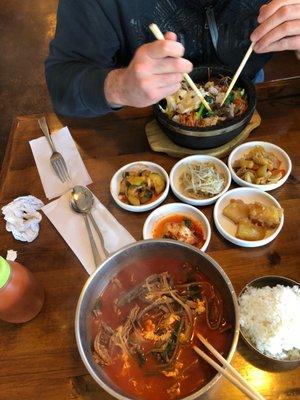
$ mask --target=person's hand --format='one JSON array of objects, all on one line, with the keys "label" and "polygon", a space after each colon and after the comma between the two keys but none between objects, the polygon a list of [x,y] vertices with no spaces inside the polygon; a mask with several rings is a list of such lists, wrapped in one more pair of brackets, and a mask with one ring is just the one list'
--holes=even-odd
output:
[{"label": "person's hand", "polygon": [[151,43],[143,45],[137,50],[132,60],[127,68],[114,70],[109,73],[105,81],[104,90],[108,104],[125,105],[136,107],[143,107],[151,105],[159,101],[163,98],[177,91],[180,87],[181,82],[183,78],[183,73],[188,73],[192,71],[193,66],[191,62],[183,58],[184,52],[184,48],[182,44],[176,41],[176,34],[169,32],[165,34],[165,40],[157,40]]},{"label": "person's hand", "polygon": [[263,5],[260,9],[258,20],[260,24],[254,31],[251,36],[251,41],[255,43],[254,50],[257,53],[262,53],[286,50],[300,50],[300,0],[272,0],[267,4]]}]

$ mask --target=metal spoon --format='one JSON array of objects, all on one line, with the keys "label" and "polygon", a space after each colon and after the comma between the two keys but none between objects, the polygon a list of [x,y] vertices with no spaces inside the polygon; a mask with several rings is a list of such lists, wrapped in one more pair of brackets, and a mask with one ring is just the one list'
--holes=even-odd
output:
[{"label": "metal spoon", "polygon": [[91,212],[92,207],[94,202],[94,198],[92,192],[84,186],[76,186],[72,189],[71,196],[71,205],[73,209],[77,212],[82,213],[84,217],[86,226],[89,236],[91,244],[93,254],[96,266],[98,266],[103,261],[100,256],[95,242],[93,236],[90,226],[88,218],[89,217],[99,237],[104,255],[108,257],[108,253],[105,248],[104,243],[103,237],[99,228]]}]

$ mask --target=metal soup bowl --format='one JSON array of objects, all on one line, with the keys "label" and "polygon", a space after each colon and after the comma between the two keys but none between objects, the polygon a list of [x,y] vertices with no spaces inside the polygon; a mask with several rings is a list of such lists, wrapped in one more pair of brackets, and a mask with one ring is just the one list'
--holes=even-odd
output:
[{"label": "metal soup bowl", "polygon": [[[232,336],[230,349],[226,357],[227,361],[230,362],[232,358],[237,345],[239,330],[239,313],[236,295],[233,287],[229,279],[223,270],[211,257],[191,246],[176,241],[163,239],[164,240],[150,240],[140,241],[123,248],[104,261],[90,277],[83,288],[77,306],[75,324],[75,329],[77,345],[82,359],[88,371],[98,384],[111,395],[120,400],[132,400],[136,398],[130,397],[107,376],[104,369],[95,363],[92,356],[92,348],[93,338],[91,330],[92,311],[95,305],[97,299],[111,281],[118,273],[134,263],[139,269],[145,267],[145,263],[154,260],[158,257],[163,259],[173,259],[199,266],[198,267],[217,288],[223,301],[225,312],[232,326]],[[197,399],[203,395],[213,393],[212,388],[220,378],[220,374],[217,373],[206,385],[184,399],[188,400]]]}]

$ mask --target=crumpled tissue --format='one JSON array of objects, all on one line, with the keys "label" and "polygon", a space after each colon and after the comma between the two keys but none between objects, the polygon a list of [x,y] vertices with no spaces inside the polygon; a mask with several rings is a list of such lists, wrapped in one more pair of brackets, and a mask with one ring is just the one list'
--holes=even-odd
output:
[{"label": "crumpled tissue", "polygon": [[26,196],[19,197],[14,200],[2,208],[2,212],[6,221],[6,230],[12,233],[15,239],[26,242],[32,242],[38,236],[39,232],[39,224],[43,216],[37,210],[41,209],[42,206],[44,206],[43,202],[37,198],[30,195]]}]

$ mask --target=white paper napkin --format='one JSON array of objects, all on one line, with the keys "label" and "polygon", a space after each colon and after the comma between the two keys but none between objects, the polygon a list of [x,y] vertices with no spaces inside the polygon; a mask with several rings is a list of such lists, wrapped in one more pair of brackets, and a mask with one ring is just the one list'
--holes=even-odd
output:
[{"label": "white paper napkin", "polygon": [[[95,269],[94,260],[88,235],[85,224],[83,215],[79,214],[72,210],[69,203],[70,199],[70,191],[56,200],[41,208],[42,210],[52,223],[75,254],[86,270],[90,275]],[[135,241],[133,237],[115,218],[102,204],[94,195],[94,203],[92,213],[99,227],[104,239],[106,249],[109,253],[113,253],[122,247]],[[103,260],[106,257],[100,251],[100,242],[96,233],[90,223],[98,249]]]},{"label": "white paper napkin", "polygon": [[50,157],[52,152],[47,140],[44,136],[29,142],[32,150],[33,154],[46,196],[48,199],[52,199],[63,194],[76,185],[82,185],[86,186],[92,183],[91,177],[88,173],[73,139],[68,128],[64,127],[52,135],[52,138],[58,152],[60,152],[65,159],[71,180],[66,182],[62,183],[55,173],[50,163]]}]

